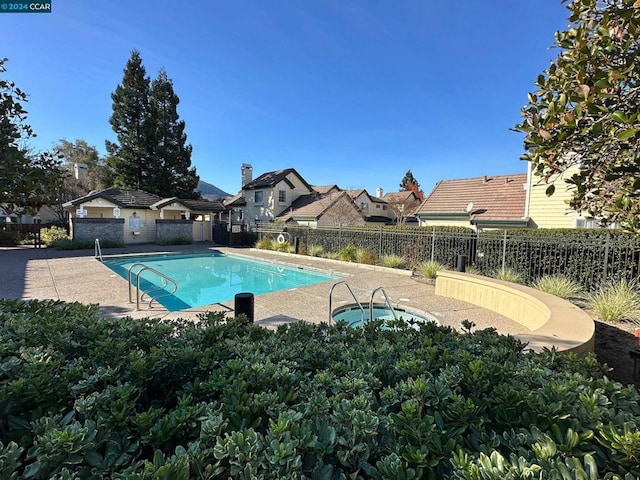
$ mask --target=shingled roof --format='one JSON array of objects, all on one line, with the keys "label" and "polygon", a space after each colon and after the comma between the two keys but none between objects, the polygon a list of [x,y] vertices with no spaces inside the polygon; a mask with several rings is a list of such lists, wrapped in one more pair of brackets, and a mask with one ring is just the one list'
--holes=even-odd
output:
[{"label": "shingled roof", "polygon": [[526,174],[519,174],[477,177],[465,179],[444,180],[437,183],[433,190],[417,210],[415,215],[424,218],[460,217],[468,215],[467,206],[472,203],[471,221],[516,221],[521,222],[527,220],[524,216],[525,211],[526,193],[524,186],[528,180]]},{"label": "shingled roof", "polygon": [[173,203],[178,203],[190,210],[196,212],[220,212],[225,210],[224,205],[218,201],[183,199],[176,197],[172,197],[170,198],[163,199],[151,206],[152,209],[160,209]]},{"label": "shingled roof", "polygon": [[304,186],[308,188],[309,192],[314,190],[300,175],[294,168],[286,168],[288,169],[279,170],[265,173],[253,180],[242,186],[242,190],[252,190],[264,188],[270,188],[276,186],[280,181],[285,181],[292,189],[296,187],[287,179],[288,175],[292,173],[296,175]]},{"label": "shingled roof", "polygon": [[313,194],[303,195],[297,198],[286,211],[280,214],[277,218],[280,220],[287,221],[293,219],[311,219],[315,220],[322,216],[326,210],[327,210],[341,198],[348,195],[345,191],[335,191],[325,195]]},{"label": "shingled roof", "polygon": [[111,188],[96,192],[92,192],[87,195],[78,198],[64,204],[65,207],[72,206],[76,206],[98,198],[102,198],[122,208],[151,208],[149,207],[162,199],[159,196],[139,190],[130,190],[115,188]]}]

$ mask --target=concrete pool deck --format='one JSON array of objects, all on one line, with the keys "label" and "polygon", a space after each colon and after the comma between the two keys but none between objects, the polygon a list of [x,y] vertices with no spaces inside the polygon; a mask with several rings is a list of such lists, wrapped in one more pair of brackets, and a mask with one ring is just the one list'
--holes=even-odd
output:
[{"label": "concrete pool deck", "polygon": [[[123,248],[103,250],[103,257],[157,253],[201,253],[212,250],[331,273],[342,278],[309,286],[255,296],[255,320],[257,324],[272,328],[282,324],[301,320],[315,323],[326,322],[329,318],[329,292],[332,285],[339,280],[346,280],[360,302],[367,305],[374,288],[383,287],[394,307],[406,308],[425,312],[443,324],[459,330],[464,319],[475,322],[477,329],[493,327],[500,333],[508,334],[526,333],[525,327],[503,316],[468,303],[435,295],[435,286],[413,278],[409,272],[324,259],[245,248],[229,248],[207,243],[182,246],[132,245]],[[60,251],[23,246],[19,247],[0,247],[0,298],[29,299],[50,299],[99,305],[103,317],[162,318],[197,319],[198,314],[211,311],[223,311],[233,315],[234,299],[220,303],[176,312],[169,312],[157,303],[150,309],[143,303],[139,312],[128,300],[127,282],[93,257],[93,250]],[[333,295],[333,309],[353,301],[346,288],[336,288]],[[382,302],[382,296],[376,296],[376,302]]]}]

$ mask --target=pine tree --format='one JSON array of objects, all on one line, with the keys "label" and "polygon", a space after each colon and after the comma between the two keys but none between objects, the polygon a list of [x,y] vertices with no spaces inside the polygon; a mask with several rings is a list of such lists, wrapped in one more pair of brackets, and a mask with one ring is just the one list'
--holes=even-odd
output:
[{"label": "pine tree", "polygon": [[109,120],[119,143],[106,142],[106,148],[109,154],[107,161],[109,167],[112,172],[115,186],[151,191],[149,177],[151,170],[151,163],[149,157],[151,138],[149,120],[150,79],[147,75],[138,50],[133,50],[124,70],[122,84],[118,85],[111,95],[113,112]]},{"label": "pine tree", "polygon": [[118,86],[112,95],[113,111],[110,121],[119,143],[106,142],[109,155],[107,161],[116,186],[139,189],[165,197],[177,196],[183,198],[197,197],[195,190],[199,181],[195,167],[191,167],[191,158],[192,146],[186,143],[185,122],[180,120],[177,110],[179,99],[173,89],[173,84],[164,70],[160,71],[156,79],[151,82],[142,63],[139,52],[134,50],[125,68],[122,84]]},{"label": "pine tree", "polygon": [[404,176],[399,186],[401,191],[413,191],[420,200],[424,199],[424,192],[420,189],[420,185],[418,181],[414,177],[411,171],[412,170],[408,170]]},{"label": "pine tree", "polygon": [[191,157],[192,149],[191,145],[186,143],[185,122],[180,120],[176,109],[180,101],[173,88],[173,83],[167,76],[163,68],[151,85],[150,110],[150,123],[153,141],[151,148],[151,157],[153,164],[153,169],[151,173],[151,182],[160,196],[175,196],[183,198],[192,198],[198,196],[195,192],[199,179],[196,173],[195,167],[191,167]]}]

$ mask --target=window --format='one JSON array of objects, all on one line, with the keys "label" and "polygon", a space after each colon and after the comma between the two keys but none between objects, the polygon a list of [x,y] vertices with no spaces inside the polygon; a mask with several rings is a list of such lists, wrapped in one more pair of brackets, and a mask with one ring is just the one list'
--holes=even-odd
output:
[{"label": "window", "polygon": [[255,191],[254,194],[254,204],[263,204],[263,192],[261,191]]},{"label": "window", "polygon": [[574,217],[574,227],[579,229],[600,228],[601,226],[601,218],[585,217]]},{"label": "window", "polygon": [[286,190],[279,190],[278,199],[279,203],[286,203]]}]

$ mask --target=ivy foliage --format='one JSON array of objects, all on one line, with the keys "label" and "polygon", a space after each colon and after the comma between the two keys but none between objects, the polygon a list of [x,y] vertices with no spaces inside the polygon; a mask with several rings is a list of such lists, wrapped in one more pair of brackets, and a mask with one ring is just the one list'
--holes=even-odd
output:
[{"label": "ivy foliage", "polygon": [[244,317],[223,322],[222,314],[203,315],[197,323],[181,320],[99,318],[97,307],[51,302],[0,300],[0,478],[237,479],[368,479],[637,478],[640,473],[640,400],[637,390],[609,381],[594,357],[580,359],[550,351],[539,354],[528,353],[519,341],[486,330],[461,334],[433,323],[412,327],[401,322],[390,331],[374,320],[361,329],[296,322],[272,331],[247,323]]}]

